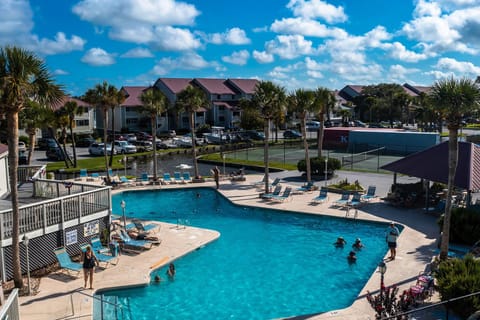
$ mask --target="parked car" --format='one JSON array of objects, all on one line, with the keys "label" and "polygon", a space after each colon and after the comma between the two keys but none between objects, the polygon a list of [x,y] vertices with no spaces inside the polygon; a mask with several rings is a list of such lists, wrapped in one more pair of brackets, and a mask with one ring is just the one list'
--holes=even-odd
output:
[{"label": "parked car", "polygon": [[130,142],[128,143],[133,143],[137,141],[137,138],[135,134],[131,133],[125,135],[126,141]]},{"label": "parked car", "polygon": [[353,122],[353,126],[358,127],[367,127],[367,124],[359,120],[354,120]]},{"label": "parked car", "polygon": [[26,151],[26,146],[25,142],[21,141],[19,141],[18,144],[18,150],[21,151],[19,152]]},{"label": "parked car", "polygon": [[176,137],[176,131],[174,130],[168,130],[164,131],[157,131],[157,137],[163,139],[172,138]]},{"label": "parked car", "polygon": [[[65,160],[65,155],[62,148],[56,147],[52,147],[54,148],[49,148],[46,152],[46,156],[48,160],[57,161],[61,161]],[[71,159],[73,156],[68,150],[67,152],[68,155]]]},{"label": "parked car", "polygon": [[145,152],[152,151],[153,149],[153,145],[151,141],[137,141],[136,140],[135,145],[137,149],[137,152]]},{"label": "parked car", "polygon": [[125,154],[136,153],[137,151],[137,147],[134,145],[126,141],[118,141],[118,140],[114,142],[114,147],[117,154]]},{"label": "parked car", "polygon": [[[104,150],[105,144],[103,143],[94,143],[90,145],[88,150],[90,155],[97,155],[99,156],[104,155]],[[107,154],[110,154],[112,150],[112,148],[111,144],[106,144]],[[113,151],[115,155],[116,153],[115,148]]]},{"label": "parked car", "polygon": [[283,134],[284,139],[295,139],[302,138],[302,134],[299,132],[295,130],[292,130],[288,129],[290,130],[285,130]]},{"label": "parked car", "polygon": [[19,151],[18,164],[20,165],[24,165],[28,164],[28,156],[26,151]]},{"label": "parked car", "polygon": [[156,145],[157,149],[162,149],[175,148],[178,146],[172,143],[168,143],[167,141],[157,140],[156,141]]},{"label": "parked car", "polygon": [[137,138],[137,140],[145,141],[145,140],[149,141],[153,140],[153,139],[152,135],[148,134],[147,132],[139,131],[140,132],[136,132],[135,134]]},{"label": "parked car", "polygon": [[316,132],[320,127],[320,122],[316,121],[309,121],[307,122],[306,123],[306,129],[307,131],[311,131]]},{"label": "parked car", "polygon": [[54,139],[52,138],[40,138],[37,143],[39,149],[44,150],[49,150],[47,149],[58,147],[58,146]]},{"label": "parked car", "polygon": [[91,137],[86,137],[82,138],[77,141],[76,142],[76,146],[79,147],[89,147],[92,143],[96,142],[94,141],[96,140]]},{"label": "parked car", "polygon": [[379,123],[369,123],[368,127],[371,128],[385,128],[385,126]]},{"label": "parked car", "polygon": [[252,140],[259,140],[257,141],[265,140],[265,136],[263,132],[253,131],[255,130],[248,130],[250,131],[245,131],[242,135],[244,138]]}]

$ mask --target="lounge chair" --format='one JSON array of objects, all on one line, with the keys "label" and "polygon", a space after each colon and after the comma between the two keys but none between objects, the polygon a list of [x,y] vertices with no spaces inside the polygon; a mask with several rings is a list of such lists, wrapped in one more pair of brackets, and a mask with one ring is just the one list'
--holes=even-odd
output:
[{"label": "lounge chair", "polygon": [[101,178],[100,177],[99,173],[93,173],[92,172],[91,177],[93,180],[97,180]]},{"label": "lounge chair", "polygon": [[92,237],[90,240],[92,246],[92,250],[96,253],[103,253],[110,252],[110,249],[106,247],[103,246],[101,242],[99,237]]},{"label": "lounge chair", "polygon": [[275,186],[280,185],[280,178],[275,178],[273,182],[271,183],[271,187],[277,187]]},{"label": "lounge chair", "polygon": [[134,184],[134,182],[128,179],[124,176],[120,176],[119,179],[121,184],[128,186],[133,186]]},{"label": "lounge chair", "polygon": [[[116,257],[97,252],[94,252],[95,255],[99,263],[103,263],[105,264],[103,268],[106,268],[109,264],[116,265],[118,262],[118,256]],[[83,253],[90,244],[81,244],[80,247]]]},{"label": "lounge chair", "polygon": [[144,172],[141,175],[141,182],[144,183],[148,183],[149,181],[148,173]]},{"label": "lounge chair", "polygon": [[264,194],[262,195],[261,196],[262,199],[270,199],[270,198],[275,196],[279,196],[282,188],[282,186],[278,185],[274,188],[273,192]]},{"label": "lounge chair", "polygon": [[287,200],[291,199],[291,195],[292,189],[291,187],[286,187],[284,191],[281,195],[271,197],[270,200],[275,201],[279,201],[283,202]]},{"label": "lounge chair", "polygon": [[183,179],[184,183],[188,183],[192,182],[192,179],[189,172],[183,172]]},{"label": "lounge chair", "polygon": [[82,265],[81,263],[73,262],[67,252],[65,248],[59,248],[54,250],[54,252],[59,263],[61,269],[66,270],[70,276],[70,272],[77,272],[76,276],[77,278],[79,274],[82,269]]},{"label": "lounge chair", "polygon": [[152,242],[145,240],[136,240],[131,238],[126,231],[120,229],[118,235],[120,238],[123,249],[127,251],[130,250],[136,251],[136,252],[151,248],[153,244]]},{"label": "lounge chair", "polygon": [[160,224],[156,224],[154,223],[145,225],[144,223],[137,219],[133,219],[132,222],[135,226],[136,229],[140,232],[147,232],[147,233],[156,229],[160,229],[161,225]]},{"label": "lounge chair", "polygon": [[350,199],[350,194],[348,191],[343,193],[342,194],[341,198],[333,202],[333,205],[338,206],[345,206],[349,203]]},{"label": "lounge chair", "polygon": [[74,180],[76,180],[80,181],[84,179],[84,177],[86,181],[88,177],[87,169],[80,169],[79,176],[80,177]]},{"label": "lounge chair", "polygon": [[175,183],[184,183],[183,178],[182,180],[181,173],[179,172],[174,172],[174,177]]},{"label": "lounge chair", "polygon": [[348,203],[349,206],[353,207],[357,207],[362,203],[361,200],[362,195],[359,193],[354,193],[351,199]]},{"label": "lounge chair", "polygon": [[164,173],[163,176],[163,183],[167,184],[171,184],[176,182],[171,178],[170,173]]},{"label": "lounge chair", "polygon": [[295,192],[302,193],[306,192],[310,192],[314,190],[315,188],[315,186],[313,182],[311,181],[308,182],[303,186],[295,189]]},{"label": "lounge chair", "polygon": [[259,181],[252,183],[254,186],[259,186],[259,185],[261,186],[265,184],[265,182],[266,176],[264,175],[261,181]]},{"label": "lounge chair", "polygon": [[312,199],[312,202],[317,203],[321,203],[325,202],[328,198],[328,189],[324,187],[322,187],[318,196]]},{"label": "lounge chair", "polygon": [[377,197],[375,194],[376,190],[376,186],[369,186],[366,194],[361,196],[361,200],[367,202],[371,201],[372,200]]}]

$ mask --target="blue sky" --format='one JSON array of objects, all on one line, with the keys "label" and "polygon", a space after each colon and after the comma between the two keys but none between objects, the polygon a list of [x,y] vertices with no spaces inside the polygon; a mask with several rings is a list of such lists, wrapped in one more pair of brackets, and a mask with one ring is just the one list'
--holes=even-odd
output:
[{"label": "blue sky", "polygon": [[254,78],[273,81],[289,90],[322,86],[332,89],[339,89],[348,84],[365,85],[387,82],[429,85],[447,76],[475,78],[480,74],[480,0],[342,0],[248,0],[238,1],[216,0],[55,0],[2,0],[2,18],[0,22],[0,46],[17,45],[33,51],[45,60],[49,69],[71,95],[81,95],[88,89],[105,80],[118,87],[130,85],[151,85],[160,77],[177,77]]}]

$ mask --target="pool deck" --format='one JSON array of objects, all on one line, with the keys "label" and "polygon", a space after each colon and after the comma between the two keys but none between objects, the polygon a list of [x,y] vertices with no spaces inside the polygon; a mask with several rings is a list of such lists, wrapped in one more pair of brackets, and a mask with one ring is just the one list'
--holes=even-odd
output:
[{"label": "pool deck", "polygon": [[[385,275],[385,286],[396,284],[400,287],[400,292],[414,284],[418,273],[424,270],[434,254],[438,230],[436,223],[436,217],[422,213],[420,209],[401,209],[390,206],[378,199],[358,209],[357,219],[380,221],[394,221],[405,226],[400,236],[396,260],[387,262],[387,271]],[[98,270],[94,275],[94,286],[95,290],[148,284],[151,271],[207,244],[221,236],[216,231],[192,227],[180,228],[173,224],[162,223],[158,235],[162,240],[161,244],[139,254],[122,254],[117,265]],[[83,273],[77,278],[58,273],[41,278],[37,295],[19,297],[21,319],[33,320],[70,319],[92,319],[92,298],[93,290],[83,288]],[[285,210],[328,215],[353,219],[354,209],[347,218],[345,210],[330,206],[340,195],[330,193],[328,201],[323,204],[312,204],[310,200],[318,195],[318,191],[293,195],[290,201],[279,203],[268,202],[259,198],[259,192],[251,184],[260,180],[263,175],[247,175],[247,181],[233,184],[226,180],[221,182],[220,192],[233,202],[240,205],[265,207]],[[366,291],[378,293],[380,282],[380,274],[375,272],[361,291],[358,297],[349,308],[311,316],[307,319],[373,319],[375,314],[365,298]],[[196,184],[125,188],[118,191],[152,188],[214,187],[213,180],[203,183]],[[294,187],[299,186],[287,180],[286,184],[290,184]]]}]

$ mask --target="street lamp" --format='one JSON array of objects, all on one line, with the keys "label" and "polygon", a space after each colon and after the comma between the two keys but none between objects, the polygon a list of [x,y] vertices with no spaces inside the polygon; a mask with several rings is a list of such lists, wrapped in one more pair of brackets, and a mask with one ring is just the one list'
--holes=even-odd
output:
[{"label": "street lamp", "polygon": [[386,262],[381,261],[378,265],[378,269],[381,275],[380,290],[380,294],[382,294],[384,289],[384,274],[386,273],[387,267],[385,263]]},{"label": "street lamp", "polygon": [[328,172],[328,158],[325,158],[325,187],[327,186]]},{"label": "street lamp", "polygon": [[27,235],[24,235],[23,240],[23,244],[25,245],[26,249],[26,255],[27,273],[27,295],[30,295],[30,275],[29,256],[29,239]]},{"label": "street lamp", "polygon": [[123,220],[124,224],[124,228],[126,231],[126,213],[125,215],[126,202],[123,200],[122,199],[120,203],[122,210]]}]

